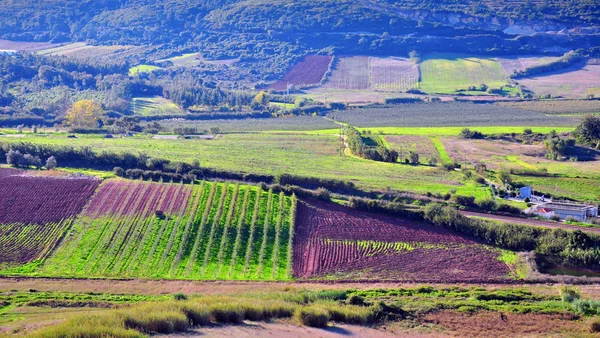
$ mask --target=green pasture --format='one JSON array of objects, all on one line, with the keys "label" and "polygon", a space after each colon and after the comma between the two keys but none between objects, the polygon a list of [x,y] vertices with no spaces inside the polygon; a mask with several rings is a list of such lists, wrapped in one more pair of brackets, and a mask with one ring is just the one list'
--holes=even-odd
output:
[{"label": "green pasture", "polygon": [[139,65],[129,69],[129,75],[132,76],[137,74],[140,73],[152,72],[154,70],[159,69],[161,68],[156,66],[150,65]]},{"label": "green pasture", "polygon": [[132,101],[129,105],[129,110],[133,112],[137,115],[143,116],[178,115],[185,115],[185,111],[180,107],[174,103],[170,100],[160,97],[137,97],[132,99]]},{"label": "green pasture", "polygon": [[[498,88],[506,83],[506,75],[500,64],[495,59],[487,58],[468,57],[459,54],[441,53],[432,53],[424,56],[420,64],[421,76],[420,89],[425,92],[432,93],[450,94],[455,92],[460,89],[465,90],[470,86],[479,86],[484,83],[489,87],[494,88]],[[481,92],[476,93],[480,96]]]},{"label": "green pasture", "polygon": [[31,134],[19,139],[0,139],[6,142],[19,142],[23,141],[41,144],[69,146],[86,146],[98,151],[128,152],[135,153],[142,152],[154,157],[164,158],[175,161],[191,162],[197,159],[205,167],[241,172],[274,175],[285,173],[313,177],[351,181],[361,188],[368,189],[384,190],[388,188],[419,193],[445,193],[455,190],[460,194],[481,197],[487,196],[486,188],[469,181],[465,183],[460,174],[433,167],[379,162],[341,155],[338,135],[334,133],[321,135],[310,134],[274,133],[252,134],[224,134],[221,138],[213,140],[184,139],[172,140],[153,140],[150,136],[107,139],[97,136],[80,135],[74,140],[63,135],[43,137]]}]

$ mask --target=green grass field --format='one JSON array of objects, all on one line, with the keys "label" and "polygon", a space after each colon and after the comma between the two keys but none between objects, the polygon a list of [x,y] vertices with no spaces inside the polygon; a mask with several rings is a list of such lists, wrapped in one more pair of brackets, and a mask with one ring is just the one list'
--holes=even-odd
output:
[{"label": "green grass field", "polygon": [[130,77],[139,73],[151,72],[154,70],[159,69],[161,68],[156,66],[150,65],[140,65],[130,68],[129,73]]},{"label": "green grass field", "polygon": [[351,181],[361,188],[383,190],[389,188],[405,191],[421,193],[445,193],[455,189],[459,194],[480,197],[488,196],[486,190],[470,181],[464,182],[460,174],[441,170],[440,168],[378,162],[347,156],[340,156],[340,146],[337,134],[259,133],[261,134],[226,134],[215,140],[153,140],[148,136],[140,137],[107,139],[96,136],[81,136],[75,139],[68,138],[64,135],[52,136],[37,136],[29,134],[24,138],[15,139],[5,138],[3,142],[29,142],[54,145],[88,146],[97,151],[126,151],[134,153],[143,152],[151,156],[189,162],[198,159],[203,167],[272,175],[286,173],[298,175]]},{"label": "green grass field", "polygon": [[129,106],[129,110],[133,112],[137,115],[143,116],[178,115],[185,115],[185,111],[170,100],[160,97],[137,97],[132,99],[132,101]]},{"label": "green grass field", "polygon": [[421,71],[421,76],[420,89],[425,92],[432,93],[450,94],[455,92],[460,89],[465,90],[470,86],[477,86],[484,84],[492,88],[498,88],[506,83],[506,75],[500,64],[496,60],[489,58],[484,58],[468,57],[458,54],[447,54],[435,53],[424,56],[420,65]]},{"label": "green grass field", "polygon": [[[4,273],[44,276],[79,277],[124,277],[207,280],[285,280],[291,278],[291,265],[289,257],[295,198],[260,190],[253,186],[204,182],[193,186],[176,185],[176,189],[168,188],[168,184],[146,183],[123,183],[121,190],[114,188],[116,180],[112,185],[101,187],[90,204],[101,203],[100,211],[83,212],[75,222],[65,240],[47,260],[8,270]],[[176,209],[168,213],[165,209],[165,217],[158,217],[149,209],[147,200],[157,200],[166,202]],[[115,212],[103,213],[104,208],[109,208],[114,199],[120,203]],[[178,201],[187,196],[186,200],[179,206]]]}]

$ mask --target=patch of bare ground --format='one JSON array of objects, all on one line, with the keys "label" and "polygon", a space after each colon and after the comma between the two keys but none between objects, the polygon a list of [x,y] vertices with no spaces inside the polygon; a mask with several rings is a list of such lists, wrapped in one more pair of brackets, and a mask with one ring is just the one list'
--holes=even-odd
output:
[{"label": "patch of bare ground", "polygon": [[[215,326],[198,329],[182,334],[169,335],[165,337],[233,337],[245,338],[266,337],[306,338],[321,337],[325,338],[332,337],[341,337],[348,336],[372,338],[379,337],[397,337],[397,335],[380,329],[349,325],[337,325],[322,329],[294,325],[283,322],[273,322],[269,323],[255,322],[246,322],[240,325]],[[411,335],[401,335],[404,337],[411,337]]]},{"label": "patch of bare ground", "polygon": [[[549,283],[531,284],[504,284],[482,283],[426,283],[392,282],[349,283],[307,282],[254,282],[232,281],[194,281],[172,280],[123,280],[36,278],[32,277],[24,278],[0,277],[0,290],[9,290],[26,291],[31,290],[65,292],[89,292],[119,294],[157,295],[178,293],[212,295],[228,295],[273,292],[283,292],[293,290],[310,290],[351,289],[364,290],[373,289],[413,288],[428,285],[433,285],[440,288],[447,287],[466,287],[475,286],[484,288],[491,291],[512,288],[523,288],[535,293],[547,295],[556,295],[558,291],[557,285]],[[589,298],[600,299],[600,284],[578,285],[583,296]]]},{"label": "patch of bare ground", "polygon": [[25,52],[34,52],[45,49],[52,48],[62,45],[60,44],[55,44],[48,42],[36,42],[14,41],[0,39],[0,50],[15,50]]},{"label": "patch of bare ground", "polygon": [[475,313],[465,313],[447,310],[426,314],[422,320],[423,324],[432,324],[440,327],[444,336],[463,337],[520,337],[524,336],[531,337],[558,337],[587,335],[592,336],[584,320],[569,314],[524,314],[502,313],[483,311]]},{"label": "patch of bare ground", "polygon": [[531,157],[544,158],[545,150],[541,144],[530,145],[500,140],[480,140],[464,139],[457,137],[443,137],[441,140],[449,156],[455,161],[462,163],[466,161],[471,164],[480,163],[485,163],[491,169],[497,169],[501,167],[514,167],[520,169],[525,169],[517,164],[511,164],[506,160],[506,156],[522,155]]},{"label": "patch of bare ground", "polygon": [[600,65],[593,64],[589,64],[580,69],[569,69],[518,80],[518,82],[534,92],[537,95],[545,95],[549,94],[555,97],[578,98],[585,98],[588,94],[600,95]]}]

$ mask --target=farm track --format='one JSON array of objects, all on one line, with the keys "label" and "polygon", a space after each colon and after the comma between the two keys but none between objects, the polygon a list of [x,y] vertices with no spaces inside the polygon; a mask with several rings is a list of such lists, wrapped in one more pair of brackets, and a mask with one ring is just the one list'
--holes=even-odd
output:
[{"label": "farm track", "polygon": [[584,232],[591,233],[600,234],[600,228],[594,228],[570,225],[566,224],[562,224],[534,219],[529,219],[514,217],[481,213],[465,211],[461,211],[461,215],[462,214],[468,217],[473,217],[482,218],[494,221],[532,226],[545,228],[552,229],[560,229],[574,231],[579,230]]}]

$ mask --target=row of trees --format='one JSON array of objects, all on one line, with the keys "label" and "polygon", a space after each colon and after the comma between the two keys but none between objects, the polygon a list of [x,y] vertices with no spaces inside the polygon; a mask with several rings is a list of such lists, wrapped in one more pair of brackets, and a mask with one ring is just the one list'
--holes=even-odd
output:
[{"label": "row of trees", "polygon": [[348,125],[343,128],[345,142],[352,153],[360,157],[376,161],[395,163],[398,161],[398,152],[394,150],[390,150],[378,143],[377,146],[370,146],[366,144],[360,132],[354,127]]},{"label": "row of trees", "polygon": [[[6,154],[6,160],[8,164],[14,167],[20,167],[25,168],[34,167],[38,169],[38,170],[42,168],[42,161],[40,157],[36,155],[36,156],[26,153],[25,155],[18,150],[14,150],[10,149]],[[51,170],[56,168],[58,164],[56,160],[52,155],[46,159],[45,165],[46,169]]]}]

